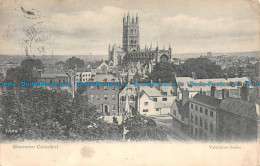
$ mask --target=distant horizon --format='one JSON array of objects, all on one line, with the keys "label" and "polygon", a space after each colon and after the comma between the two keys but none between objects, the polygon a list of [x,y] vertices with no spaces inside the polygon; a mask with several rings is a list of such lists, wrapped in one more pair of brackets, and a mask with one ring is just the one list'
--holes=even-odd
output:
[{"label": "distant horizon", "polygon": [[[191,54],[204,54],[204,55],[208,53],[209,52],[210,52],[214,55],[215,54],[228,54],[243,53],[249,53],[258,52],[260,56],[260,50],[255,50],[253,51],[249,51],[233,52],[211,52],[212,51],[204,52],[194,52],[178,53],[174,53],[173,51],[172,55],[176,55]],[[55,56],[107,56],[109,55],[101,54],[90,54],[92,55],[88,54],[62,54],[64,55],[58,54],[53,54],[54,57]],[[24,54],[25,55],[12,54],[6,55],[8,54],[0,54],[0,56],[27,56]],[[52,56],[53,55],[37,55],[37,56],[34,57],[51,56]]]}]

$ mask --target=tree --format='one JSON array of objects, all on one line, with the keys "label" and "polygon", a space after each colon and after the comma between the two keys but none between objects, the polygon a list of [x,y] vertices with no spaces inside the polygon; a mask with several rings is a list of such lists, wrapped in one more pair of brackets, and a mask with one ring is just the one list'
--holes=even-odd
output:
[{"label": "tree", "polygon": [[39,69],[43,69],[44,67],[42,63],[39,59],[27,59],[22,61],[20,66],[15,68],[8,69],[7,72],[5,80],[7,82],[15,82],[17,87],[18,86],[22,83],[20,82],[30,82],[34,81],[33,74],[33,70],[34,68]]},{"label": "tree", "polygon": [[[119,125],[107,123],[102,117],[100,112],[77,96],[73,100],[67,92],[60,92],[43,89],[27,89],[23,91],[17,91],[16,94],[11,91],[2,96],[1,109],[1,116],[2,118],[0,122],[2,129],[1,134],[5,140],[58,140],[122,140],[122,130]],[[13,129],[16,132],[12,132]]]},{"label": "tree", "polygon": [[171,64],[169,63],[160,62],[156,64],[153,69],[151,73],[148,77],[147,82],[150,82],[151,80],[155,82],[160,82],[158,81],[170,83],[171,82],[176,82],[176,80],[174,74],[174,70]]},{"label": "tree", "polygon": [[62,61],[58,61],[60,62],[55,63],[55,65],[62,65],[66,64]]},{"label": "tree", "polygon": [[78,68],[81,68],[85,66],[85,64],[84,60],[83,60],[79,58],[77,58],[73,56],[73,57],[70,58],[66,60],[65,65],[66,68],[69,69],[74,69],[74,68],[76,64]]},{"label": "tree", "polygon": [[177,76],[187,77],[191,77],[192,76],[192,72],[195,72],[196,78],[202,79],[205,78],[219,78],[224,77],[224,73],[221,68],[221,67],[212,62],[207,58],[197,58],[195,59],[193,58],[186,60],[184,64],[180,64],[179,66],[174,66],[173,64],[173,67],[177,74]]},{"label": "tree", "polygon": [[129,139],[133,141],[138,141],[157,140],[161,140],[159,141],[167,140],[167,132],[162,126],[158,126],[154,120],[151,118],[140,114],[135,116],[127,118],[124,124],[129,132],[126,135],[126,139]]}]

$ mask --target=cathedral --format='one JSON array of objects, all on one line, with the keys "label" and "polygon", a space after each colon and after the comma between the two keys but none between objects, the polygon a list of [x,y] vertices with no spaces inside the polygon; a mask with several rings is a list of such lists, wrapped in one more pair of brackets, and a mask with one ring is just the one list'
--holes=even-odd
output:
[{"label": "cathedral", "polygon": [[136,72],[138,69],[138,73],[142,74],[143,73],[150,73],[154,65],[159,62],[170,62],[172,58],[172,50],[170,44],[168,49],[159,49],[158,44],[157,45],[155,49],[152,48],[152,43],[149,49],[146,45],[144,49],[140,49],[139,25],[139,19],[138,14],[134,17],[133,15],[132,19],[131,19],[128,12],[127,16],[126,18],[124,14],[123,21],[123,30],[122,43],[122,47],[114,45],[112,46],[109,45],[108,52],[109,57],[108,58],[108,62],[112,62],[113,66],[120,66],[123,70],[128,71],[129,69],[133,71],[131,72]]}]

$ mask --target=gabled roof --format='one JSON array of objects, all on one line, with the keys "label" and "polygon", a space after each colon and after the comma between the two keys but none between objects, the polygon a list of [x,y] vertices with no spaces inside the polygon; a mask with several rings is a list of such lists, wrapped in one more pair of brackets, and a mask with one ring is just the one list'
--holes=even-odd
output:
[{"label": "gabled roof", "polygon": [[101,61],[97,61],[93,63],[91,64],[93,65],[91,65],[93,69],[97,69],[103,62]]},{"label": "gabled roof", "polygon": [[99,82],[118,82],[117,76],[116,78],[113,74],[98,74],[96,75],[92,78],[94,80],[92,81]]},{"label": "gabled roof", "polygon": [[107,61],[94,61],[96,62],[92,63],[92,69],[96,69],[104,62],[107,66],[109,62]]},{"label": "gabled roof", "polygon": [[187,102],[183,105],[182,106],[182,101],[180,100],[181,101],[175,100],[176,104],[177,105],[179,114],[186,118],[190,117],[189,116],[189,102]]},{"label": "gabled roof", "polygon": [[256,120],[257,118],[256,108],[255,103],[250,102],[239,99],[229,97],[225,99],[221,102],[221,103],[219,107],[222,110],[233,113],[234,114],[238,115],[252,119]]},{"label": "gabled roof", "polygon": [[158,90],[154,87],[146,86],[142,86],[144,87],[140,87],[140,92],[144,91],[149,97],[158,96],[162,96],[160,91]]},{"label": "gabled roof", "polygon": [[209,96],[202,94],[199,93],[195,95],[193,99],[194,100],[198,101],[211,106],[218,107],[221,102],[221,100],[211,96]]},{"label": "gabled roof", "polygon": [[91,69],[86,67],[85,65],[85,67],[77,69],[78,72],[91,72]]}]

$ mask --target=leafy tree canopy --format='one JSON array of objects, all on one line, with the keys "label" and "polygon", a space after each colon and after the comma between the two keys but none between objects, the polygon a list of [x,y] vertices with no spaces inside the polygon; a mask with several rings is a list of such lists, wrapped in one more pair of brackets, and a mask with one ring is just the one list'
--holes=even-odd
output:
[{"label": "leafy tree canopy", "polygon": [[184,62],[186,63],[181,64],[178,66],[172,65],[177,74],[177,76],[190,77],[192,76],[192,72],[195,72],[196,78],[202,79],[205,78],[219,78],[224,76],[224,73],[219,65],[217,65],[209,60],[208,58],[191,58]]},{"label": "leafy tree canopy", "polygon": [[65,68],[66,67],[69,69],[74,69],[74,68],[76,64],[78,68],[81,68],[85,66],[85,64],[84,60],[80,59],[81,58],[77,58],[74,56],[66,60],[65,64]]},{"label": "leafy tree canopy", "polygon": [[173,67],[170,63],[166,63],[160,62],[156,64],[153,69],[150,75],[149,75],[147,80],[145,81],[150,82],[152,80],[154,82],[160,82],[158,81],[165,82],[176,82],[176,81],[174,77],[174,71]]},{"label": "leafy tree canopy", "polygon": [[15,68],[8,69],[6,75],[5,81],[9,82],[11,81],[17,83],[17,87],[22,81],[26,82],[30,82],[34,80],[33,77],[33,68],[39,69],[43,69],[44,67],[41,61],[42,60],[36,59],[27,59],[22,61],[20,66]]},{"label": "leafy tree canopy", "polygon": [[157,140],[164,141],[162,140],[167,140],[167,132],[162,126],[158,126],[155,121],[151,118],[143,115],[138,114],[138,115],[131,117],[127,118],[124,125],[126,126],[127,130],[129,130],[129,131],[126,135],[126,139],[129,139],[133,141],[138,141]]}]

